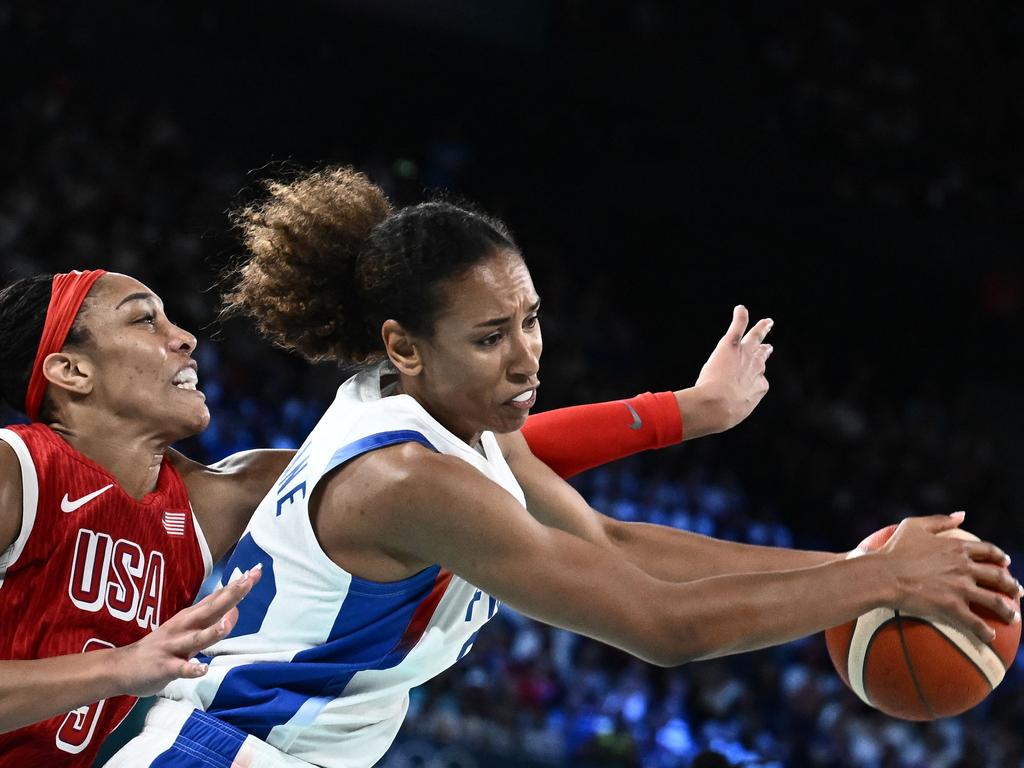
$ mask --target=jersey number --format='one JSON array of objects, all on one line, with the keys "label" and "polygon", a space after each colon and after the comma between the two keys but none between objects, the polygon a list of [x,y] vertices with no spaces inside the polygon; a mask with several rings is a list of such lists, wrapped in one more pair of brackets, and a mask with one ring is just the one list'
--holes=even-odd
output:
[{"label": "jersey number", "polygon": [[239,614],[238,620],[228,637],[234,638],[259,632],[265,619],[271,603],[276,595],[276,581],[273,558],[254,541],[251,533],[247,533],[239,542],[225,567],[225,581],[237,570],[241,574],[258,563],[262,563],[262,572],[261,579],[238,606]]},{"label": "jersey number", "polygon": [[[81,706],[68,713],[57,732],[56,739],[56,746],[62,751],[73,754],[77,754],[81,752],[87,747],[91,740],[104,705],[105,699],[91,704]],[[111,643],[93,638],[87,641],[83,648],[83,653],[95,650],[114,647]]]}]

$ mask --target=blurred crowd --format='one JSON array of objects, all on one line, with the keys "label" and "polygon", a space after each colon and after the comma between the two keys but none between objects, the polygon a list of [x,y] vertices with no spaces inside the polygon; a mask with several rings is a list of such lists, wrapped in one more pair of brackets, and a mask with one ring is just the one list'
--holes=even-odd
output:
[{"label": "blurred crowd", "polygon": [[[710,195],[734,196],[739,212],[772,182],[823,190],[816,204],[839,212],[809,229],[842,223],[852,210],[912,211],[933,233],[912,229],[900,236],[928,244],[902,262],[889,251],[863,257],[879,275],[913,276],[912,291],[925,270],[952,276],[914,306],[933,309],[934,336],[889,327],[877,317],[851,318],[867,338],[817,333],[814,318],[792,311],[799,331],[779,322],[769,373],[772,389],[758,411],[732,432],[633,458],[572,480],[595,508],[618,519],[654,522],[743,542],[843,551],[877,528],[908,515],[968,510],[965,527],[1000,544],[1024,562],[1017,440],[1024,426],[1017,385],[998,373],[1014,353],[1002,343],[1021,326],[1021,272],[1007,230],[1024,191],[1022,159],[999,151],[1010,144],[1023,90],[972,89],[962,69],[979,50],[988,69],[1019,60],[1020,12],[1008,8],[992,20],[945,3],[928,6],[918,24],[865,10],[748,9],[750,22],[706,37],[675,59],[674,34],[684,12],[674,3],[646,1],[603,12],[579,2],[552,3],[548,30],[565,45],[545,60],[555,68],[544,93],[574,88],[573,71],[609,72],[608,44],[679,75],[692,98],[671,110],[654,97],[659,81],[614,91],[599,115],[573,114],[571,104],[530,115],[525,138],[541,146],[551,120],[595,121],[586,141],[568,148],[552,130],[550,147],[538,150],[540,178],[526,178],[524,148],[487,146],[469,115],[431,123],[417,140],[389,150],[364,139],[347,142],[343,120],[309,139],[308,155],[359,164],[398,202],[414,202],[425,186],[465,193],[518,229],[544,300],[545,357],[540,409],[690,385],[729,318],[712,321],[685,278],[712,274],[699,258],[682,271],[682,312],[699,316],[653,332],[641,312],[609,311],[625,301],[615,273],[593,268],[585,251],[612,234],[600,226],[578,229],[578,240],[553,233],[554,197],[601,181],[610,205],[640,209],[650,201],[627,192],[641,182],[657,193],[670,185],[682,208]],[[3,282],[38,271],[100,266],[136,275],[163,296],[172,317],[199,335],[200,382],[214,414],[210,429],[179,447],[209,462],[248,447],[294,447],[316,422],[345,371],[303,363],[257,340],[243,322],[215,322],[217,273],[238,250],[225,215],[255,184],[247,139],[223,150],[156,92],[113,95],[92,81],[85,60],[103,47],[104,26],[60,26],[52,10],[0,0],[1,60],[43,48],[61,53],[28,71],[0,106],[7,130],[0,160],[0,253]],[[485,629],[466,660],[413,694],[409,718],[385,766],[591,766],[801,768],[1011,768],[1024,765],[1024,671],[1019,663],[984,705],[959,718],[927,724],[904,723],[872,712],[841,684],[819,635],[768,650],[667,670],[650,667],[602,644],[532,622],[505,607]],[[757,128],[748,142],[707,132],[690,111],[721,99],[714,82],[692,75],[696,58],[710,62]],[[829,291],[848,307],[878,299],[839,257],[822,285],[798,271],[775,280],[764,295]],[[692,227],[700,236],[704,212],[715,237],[698,237],[710,263],[741,241],[720,225],[727,214],[694,208]],[[229,28],[227,11],[204,10],[197,27],[212,40]],[[852,226],[837,238],[841,257],[878,243]],[[686,336],[669,355],[652,355],[651,335]],[[310,67],[337,64],[337,51],[309,43]],[[934,93],[938,83],[966,91],[958,109]],[[693,152],[683,175],[662,173],[660,163]],[[921,359],[936,352],[919,377],[907,376],[907,359]],[[944,323],[947,313],[964,318],[972,337]],[[980,218],[988,235],[955,236]],[[707,284],[709,293],[729,297],[731,288]]]}]

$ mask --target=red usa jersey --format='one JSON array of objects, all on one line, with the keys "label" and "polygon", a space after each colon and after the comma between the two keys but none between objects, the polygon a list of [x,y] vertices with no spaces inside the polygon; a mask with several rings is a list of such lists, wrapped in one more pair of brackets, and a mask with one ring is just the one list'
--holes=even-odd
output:
[{"label": "red usa jersey", "polygon": [[[13,448],[20,463],[23,492],[22,526],[13,544],[0,554],[0,659],[37,659],[132,644],[192,602],[213,565],[209,550],[193,515],[185,484],[168,460],[162,463],[156,489],[138,502],[127,494],[106,470],[79,452],[44,424],[0,428],[0,438]],[[101,701],[0,736],[0,766],[91,766],[101,744],[129,712],[136,698],[124,696]]]}]

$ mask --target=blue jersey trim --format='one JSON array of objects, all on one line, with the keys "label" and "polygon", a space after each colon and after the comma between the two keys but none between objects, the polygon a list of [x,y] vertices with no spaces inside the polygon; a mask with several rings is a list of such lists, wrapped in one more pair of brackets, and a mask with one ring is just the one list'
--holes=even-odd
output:
[{"label": "blue jersey trim", "polygon": [[417,442],[436,452],[440,451],[420,432],[413,430],[395,430],[368,435],[344,446],[336,451],[323,472],[325,474],[356,457],[374,450],[403,442]]}]

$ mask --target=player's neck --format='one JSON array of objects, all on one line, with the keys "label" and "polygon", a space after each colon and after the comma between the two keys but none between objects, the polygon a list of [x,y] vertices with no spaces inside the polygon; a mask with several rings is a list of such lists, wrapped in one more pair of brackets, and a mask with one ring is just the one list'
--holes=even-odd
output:
[{"label": "player's neck", "polygon": [[164,454],[169,445],[167,441],[151,435],[133,435],[128,432],[109,425],[103,429],[78,427],[62,423],[54,423],[49,426],[76,450],[108,471],[129,496],[138,499],[155,490]]}]

